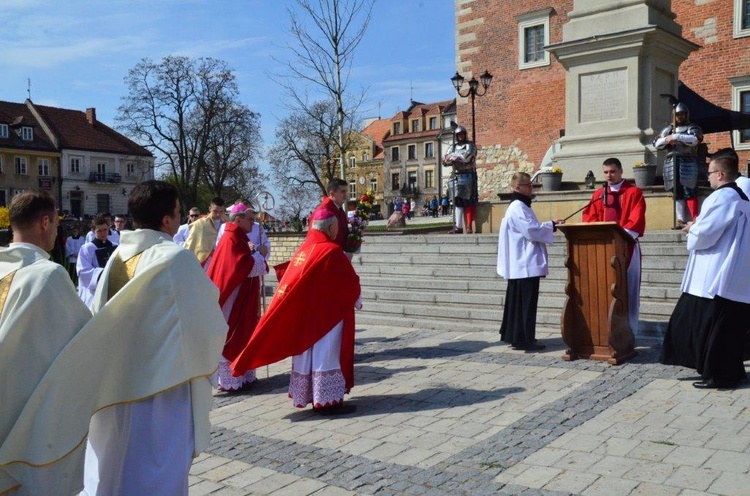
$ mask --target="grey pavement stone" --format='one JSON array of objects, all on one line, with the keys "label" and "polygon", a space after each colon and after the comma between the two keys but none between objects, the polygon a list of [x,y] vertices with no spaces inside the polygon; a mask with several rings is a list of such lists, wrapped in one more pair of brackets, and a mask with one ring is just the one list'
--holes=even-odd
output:
[{"label": "grey pavement stone", "polygon": [[[535,354],[509,353],[506,346],[498,346],[495,332],[463,335],[451,332],[378,328],[376,333],[358,331],[355,364],[357,384],[350,401],[357,405],[357,413],[343,418],[323,419],[306,410],[293,410],[285,397],[288,384],[288,364],[274,366],[271,378],[259,380],[248,395],[216,396],[212,417],[222,423],[214,426],[209,453],[195,460],[191,491],[213,477],[223,485],[256,494],[280,492],[305,481],[313,481],[309,494],[326,494],[326,488],[341,494],[553,494],[572,493],[601,494],[607,480],[622,493],[629,487],[633,494],[676,494],[708,485],[731,488],[729,449],[746,456],[750,440],[744,433],[750,419],[749,404],[741,394],[712,395],[690,390],[674,378],[691,377],[691,371],[657,364],[658,345],[641,347],[635,361],[616,367],[589,361],[562,362],[558,352]],[[746,466],[745,456],[735,458],[732,471]],[[246,472],[231,473],[240,461],[251,466]],[[540,478],[557,470],[561,471],[539,488]],[[702,459],[704,464],[689,478],[680,470],[695,469]],[[681,477],[684,486],[670,484]],[[383,441],[370,450],[368,443]],[[719,455],[704,456],[714,449]],[[721,413],[724,405],[732,409]]]}]

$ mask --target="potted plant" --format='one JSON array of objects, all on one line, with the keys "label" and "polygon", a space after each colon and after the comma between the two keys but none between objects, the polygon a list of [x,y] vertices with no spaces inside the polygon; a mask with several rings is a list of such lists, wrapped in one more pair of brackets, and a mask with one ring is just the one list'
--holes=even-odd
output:
[{"label": "potted plant", "polygon": [[10,229],[9,212],[8,207],[0,207],[0,246],[7,246],[11,242],[12,238],[12,233]]},{"label": "potted plant", "polygon": [[546,191],[557,191],[561,189],[561,185],[563,172],[561,168],[556,166],[554,167],[545,167],[540,170],[540,176],[543,188]]},{"label": "potted plant", "polygon": [[654,185],[655,183],[657,165],[649,164],[639,161],[633,165],[633,172],[636,185],[641,188]]}]

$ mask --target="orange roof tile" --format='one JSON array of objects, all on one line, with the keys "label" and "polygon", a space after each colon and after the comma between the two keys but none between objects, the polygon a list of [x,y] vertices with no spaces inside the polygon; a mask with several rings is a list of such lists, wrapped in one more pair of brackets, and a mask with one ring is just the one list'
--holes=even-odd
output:
[{"label": "orange roof tile", "polygon": [[113,153],[141,156],[153,156],[150,151],[109,127],[95,119],[95,112],[93,108],[94,117],[93,122],[89,123],[86,112],[39,105],[34,105],[39,113],[48,124],[59,140],[60,148]]}]

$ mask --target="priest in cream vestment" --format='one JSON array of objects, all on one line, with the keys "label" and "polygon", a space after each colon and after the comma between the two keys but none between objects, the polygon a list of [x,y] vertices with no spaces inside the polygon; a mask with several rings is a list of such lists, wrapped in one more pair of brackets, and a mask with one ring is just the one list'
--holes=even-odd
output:
[{"label": "priest in cream vestment", "polygon": [[[48,193],[33,191],[14,196],[9,210],[14,233],[14,242],[0,251],[0,494],[32,495],[51,494],[74,494],[82,489],[83,450],[82,436],[76,441],[65,443],[65,433],[53,430],[47,431],[45,436],[28,439],[9,436],[20,417],[24,418],[33,430],[45,427],[48,417],[26,411],[26,404],[60,353],[91,318],[91,313],[78,296],[67,272],[63,267],[49,260],[48,250],[53,246],[58,223],[53,199]],[[57,448],[54,453],[46,452],[47,445]]]},{"label": "priest in cream vestment", "polygon": [[[38,427],[25,417],[15,425],[10,435],[16,440],[39,444],[45,458],[64,456],[70,446],[77,447],[90,431],[86,450],[84,494],[188,494],[187,476],[193,457],[208,446],[210,425],[208,415],[212,402],[210,377],[216,369],[227,328],[218,303],[218,291],[205,275],[194,255],[173,243],[171,237],[179,225],[179,204],[175,188],[161,181],[145,181],[132,190],[128,206],[138,230],[123,232],[118,249],[109,260],[100,280],[92,309],[95,316],[60,355],[27,404],[28,416],[39,415],[49,419],[47,424]],[[43,441],[53,433],[66,438],[61,447],[46,447]]]}]

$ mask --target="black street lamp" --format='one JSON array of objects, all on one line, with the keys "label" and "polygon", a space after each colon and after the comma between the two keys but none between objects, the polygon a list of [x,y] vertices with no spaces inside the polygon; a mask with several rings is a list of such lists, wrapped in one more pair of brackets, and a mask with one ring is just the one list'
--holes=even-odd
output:
[{"label": "black street lamp", "polygon": [[486,69],[485,72],[480,76],[481,84],[484,90],[480,93],[478,92],[480,82],[473,76],[469,81],[469,87],[465,94],[460,91],[466,79],[457,72],[451,79],[452,82],[457,92],[460,97],[470,97],[471,101],[471,115],[472,137],[472,142],[476,143],[475,120],[475,97],[485,95],[493,77]]}]

